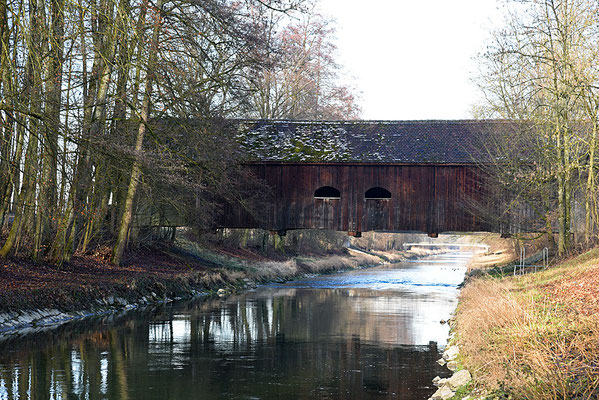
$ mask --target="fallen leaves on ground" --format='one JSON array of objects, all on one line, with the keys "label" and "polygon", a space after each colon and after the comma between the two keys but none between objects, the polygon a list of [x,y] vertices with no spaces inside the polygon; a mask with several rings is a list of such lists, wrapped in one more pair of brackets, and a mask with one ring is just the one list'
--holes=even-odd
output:
[{"label": "fallen leaves on ground", "polygon": [[573,312],[580,313],[584,315],[599,315],[599,263],[588,266],[586,270],[582,271],[577,274],[551,283],[545,286],[544,289],[550,296],[553,301],[562,304],[567,304]]}]

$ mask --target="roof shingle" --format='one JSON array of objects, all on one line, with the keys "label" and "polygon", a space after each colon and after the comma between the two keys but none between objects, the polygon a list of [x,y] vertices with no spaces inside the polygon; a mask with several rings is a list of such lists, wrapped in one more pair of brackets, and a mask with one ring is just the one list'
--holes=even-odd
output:
[{"label": "roof shingle", "polygon": [[486,152],[483,145],[485,139],[513,128],[514,123],[506,120],[436,120],[414,121],[301,121],[279,120],[245,120],[238,123],[237,128],[239,140],[249,159],[253,161],[280,162],[346,162],[391,163],[454,164],[471,164],[484,161]]}]

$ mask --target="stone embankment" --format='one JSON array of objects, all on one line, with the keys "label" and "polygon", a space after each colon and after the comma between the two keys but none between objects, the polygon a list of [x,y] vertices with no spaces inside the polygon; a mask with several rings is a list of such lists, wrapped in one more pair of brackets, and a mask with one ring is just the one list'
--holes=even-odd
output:
[{"label": "stone embankment", "polygon": [[428,400],[446,400],[452,398],[460,387],[467,385],[472,379],[470,372],[468,370],[464,369],[458,371],[458,365],[456,360],[459,354],[459,347],[456,345],[452,345],[445,350],[442,357],[438,362],[441,365],[446,365],[448,369],[454,373],[450,378],[441,378],[438,376],[433,379],[433,384],[439,388]]},{"label": "stone embankment", "polygon": [[[11,337],[29,334],[39,332],[50,329],[65,323],[91,317],[118,313],[134,309],[183,299],[183,297],[167,298],[161,298],[155,294],[132,301],[119,297],[110,296],[106,298],[96,300],[96,305],[82,310],[67,311],[56,309],[44,309],[23,310],[0,312],[0,340]],[[186,298],[191,298],[208,294],[197,291],[191,291]]]}]

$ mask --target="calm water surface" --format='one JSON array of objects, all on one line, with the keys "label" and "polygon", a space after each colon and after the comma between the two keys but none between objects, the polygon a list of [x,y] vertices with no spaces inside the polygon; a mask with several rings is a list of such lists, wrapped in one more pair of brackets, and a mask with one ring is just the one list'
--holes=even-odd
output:
[{"label": "calm water surface", "polygon": [[19,338],[0,338],[0,399],[262,399],[427,399],[434,391],[431,381],[435,375],[448,376],[448,371],[436,364],[446,343],[449,328],[438,321],[446,319],[456,306],[457,286],[462,280],[469,255],[459,253],[263,287],[251,292],[220,299],[202,299],[64,325],[51,331]]}]

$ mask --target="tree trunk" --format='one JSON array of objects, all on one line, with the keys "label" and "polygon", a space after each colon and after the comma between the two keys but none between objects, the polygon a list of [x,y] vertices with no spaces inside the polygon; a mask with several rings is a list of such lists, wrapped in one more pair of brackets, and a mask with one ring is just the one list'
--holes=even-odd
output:
[{"label": "tree trunk", "polygon": [[[28,45],[28,55],[26,69],[26,91],[28,95],[25,101],[29,101],[29,112],[28,123],[29,135],[25,163],[23,173],[23,185],[19,194],[19,200],[15,212],[15,217],[7,238],[0,252],[0,256],[5,257],[13,250],[13,246],[18,244],[23,226],[28,228],[35,208],[35,197],[38,171],[39,131],[39,121],[33,116],[40,115],[42,96],[42,54],[43,33],[42,29],[45,19],[43,7],[43,3],[32,0],[29,4],[30,9],[29,32],[30,37],[26,41]],[[34,234],[34,240],[38,239]]]},{"label": "tree trunk", "polygon": [[49,41],[50,45],[50,57],[46,80],[45,122],[42,164],[42,175],[38,209],[34,255],[38,257],[43,254],[55,227],[50,221],[55,220],[57,196],[57,170],[58,136],[60,125],[61,96],[64,32],[64,0],[51,0],[51,21]]},{"label": "tree trunk", "polygon": [[127,236],[132,218],[133,203],[141,174],[141,153],[143,145],[143,141],[149,117],[151,104],[151,99],[155,69],[158,57],[158,50],[161,22],[162,0],[157,0],[156,7],[156,15],[149,56],[147,64],[147,73],[144,97],[142,104],[141,115],[141,120],[138,129],[135,147],[135,159],[132,168],[131,177],[126,197],[117,239],[114,249],[112,261],[115,265],[120,263],[125,247]]},{"label": "tree trunk", "polygon": [[567,169],[565,157],[566,157],[564,141],[565,141],[563,129],[558,121],[556,124],[556,148],[558,156],[557,180],[558,184],[558,253],[561,257],[566,254],[568,247],[569,237],[568,214],[569,216],[568,205],[568,192],[569,186],[567,180]]},{"label": "tree trunk", "polygon": [[[3,225],[5,212],[8,207],[6,194],[10,189],[11,185],[10,162],[10,151],[13,144],[12,139],[12,132],[13,128],[12,119],[5,113],[0,112],[0,140],[3,140],[0,144],[0,196],[0,202],[0,231]],[[12,96],[9,95],[11,87],[9,69],[8,65],[10,61],[9,54],[9,31],[7,9],[7,0],[0,0],[0,105],[4,105],[7,99],[11,102]]]},{"label": "tree trunk", "polygon": [[589,145],[589,161],[587,171],[586,193],[585,200],[585,241],[587,246],[591,244],[594,227],[592,216],[592,208],[594,201],[595,188],[594,159],[597,130],[597,124],[594,122],[591,138]]},{"label": "tree trunk", "polygon": [[25,169],[23,175],[23,185],[20,192],[19,197],[15,211],[15,216],[7,238],[3,246],[0,250],[0,256],[7,257],[19,239],[19,235],[23,225],[29,220],[33,206],[36,182],[37,168],[37,159],[38,141],[36,135],[31,135],[28,143],[25,164]]}]

